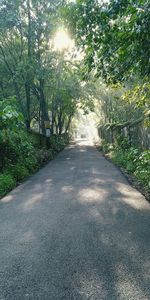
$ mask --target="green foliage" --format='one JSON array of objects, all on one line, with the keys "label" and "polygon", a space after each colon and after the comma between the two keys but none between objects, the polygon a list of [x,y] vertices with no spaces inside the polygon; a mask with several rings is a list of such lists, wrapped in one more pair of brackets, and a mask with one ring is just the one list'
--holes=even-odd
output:
[{"label": "green foliage", "polygon": [[[132,147],[128,148],[130,147],[125,148],[123,144],[124,148],[118,147],[114,147],[113,151],[111,148],[111,153],[109,150],[106,152],[110,152],[110,156],[113,162],[127,170],[127,172],[128,172],[135,175],[135,176],[138,180],[140,182],[146,187],[150,190],[150,150],[146,150],[141,152],[140,150]],[[107,146],[108,150],[109,146]]]},{"label": "green foliage", "polygon": [[132,147],[130,145],[128,138],[123,137],[122,135],[118,135],[116,141],[116,145],[115,145],[111,154],[112,160],[120,166],[124,167],[129,173],[134,173],[134,172],[136,169],[136,162],[138,158],[140,153],[139,149]]},{"label": "green foliage", "polygon": [[14,131],[19,127],[24,125],[23,120],[23,115],[21,113],[17,112],[15,108],[14,107],[10,105],[6,105],[5,102],[6,101],[0,101],[0,130],[5,129],[5,133],[8,130],[14,130]]},{"label": "green foliage", "polygon": [[116,144],[117,148],[121,149],[126,150],[130,148],[130,144],[128,138],[126,138],[120,134],[118,136],[117,134],[116,140]]},{"label": "green foliage", "polygon": [[112,160],[120,166],[124,167],[129,173],[134,173],[135,169],[136,171],[136,166],[135,162],[138,156],[139,151],[138,150],[131,147],[132,148],[125,149],[127,150],[120,148],[116,148],[112,154]]},{"label": "green foliage", "polygon": [[150,34],[149,27],[150,19],[149,8],[150,10],[150,5],[149,1],[141,0],[133,1],[135,0],[127,1],[122,0],[118,1],[114,0],[108,2],[103,1],[78,0],[73,4],[68,4],[63,11],[64,19],[66,19],[72,29],[73,34],[77,35],[77,42],[83,49],[85,53],[85,62],[88,72],[92,69],[96,69],[98,75],[102,76],[107,82],[125,81],[128,78],[137,74],[142,77],[149,76],[150,72],[149,58],[150,56],[150,49],[146,46],[149,44]]},{"label": "green foliage", "polygon": [[101,142],[101,147],[103,152],[106,153],[107,153],[113,150],[114,147],[113,144],[108,143],[103,139]]},{"label": "green foliage", "polygon": [[15,187],[16,183],[15,179],[9,174],[1,173],[0,176],[0,197],[2,197],[3,196],[13,188]]},{"label": "green foliage", "polygon": [[57,152],[58,152],[64,149],[65,145],[68,144],[69,140],[67,133],[66,135],[59,136],[55,135],[52,136],[50,141],[50,145],[53,150]]},{"label": "green foliage", "polygon": [[150,150],[147,150],[143,152],[139,155],[138,159],[136,159],[136,169],[134,173],[140,182],[141,182],[145,185],[150,189]]},{"label": "green foliage", "polygon": [[62,13],[64,20],[69,27],[76,40],[79,47],[83,51],[84,59],[84,65],[83,72],[85,77],[89,78],[91,73],[98,79],[96,83],[96,98],[100,101],[97,101],[95,111],[99,115],[101,123],[121,123],[138,119],[146,116],[144,123],[145,127],[150,127],[150,120],[148,114],[150,106],[150,63],[149,65],[150,50],[147,46],[149,42],[150,36],[149,23],[150,25],[150,2],[144,0],[118,1],[114,0],[110,1],[102,1],[78,0],[73,3],[69,3],[63,8]]},{"label": "green foliage", "polygon": [[[37,153],[36,156],[32,153],[32,155],[25,157],[24,158],[22,162],[24,166],[28,171],[30,174],[31,174],[37,170],[38,166]],[[38,152],[38,149],[37,150]]]},{"label": "green foliage", "polygon": [[0,161],[0,166],[3,170],[4,169],[10,164],[14,164],[18,162],[24,158],[22,157],[34,157],[34,148],[30,139],[30,136],[24,131],[19,129],[15,132],[10,130],[6,133],[4,130],[0,131],[0,146],[1,150]]},{"label": "green foliage", "polygon": [[[50,4],[48,0],[29,0],[31,1],[2,0],[0,3],[0,67],[1,71],[0,78],[0,98],[7,99],[15,95],[18,109],[23,114],[26,126],[28,130],[33,123],[38,124],[44,135],[45,133],[44,121],[49,121],[49,113],[51,110],[52,128],[52,132],[56,132],[60,135],[66,128],[66,133],[69,128],[71,119],[77,108],[77,103],[79,99],[80,89],[79,77],[77,74],[77,66],[73,65],[72,58],[63,53],[57,53],[52,45],[54,36],[58,29],[58,18],[60,22],[58,14],[58,8],[62,7],[63,0],[50,0]],[[15,116],[11,110],[11,116],[9,124],[12,125],[11,119]]]},{"label": "green foliage", "polygon": [[[140,109],[144,109],[144,115],[146,116],[147,113],[150,106],[150,85],[149,78],[144,77],[141,81],[137,77],[137,80],[133,81],[132,86],[124,92],[121,98],[122,98],[123,102],[129,106],[133,105],[132,106],[136,109],[138,108]],[[147,119],[146,121],[148,121]]]},{"label": "green foliage", "polygon": [[68,142],[68,135],[57,136],[53,136],[49,141],[47,138],[47,148],[42,146],[41,141],[41,137],[36,134],[27,132],[24,130],[20,130],[16,127],[15,132],[12,128],[6,135],[4,130],[0,131],[0,166],[3,173],[0,176],[0,197],[4,196],[10,190],[15,187],[16,183],[19,183],[25,179],[43,165],[54,157],[55,154],[63,149]]},{"label": "green foliage", "polygon": [[43,149],[38,149],[36,153],[37,163],[38,161],[38,166],[42,166],[47,162],[52,159],[53,159],[55,151],[51,149],[41,148]]},{"label": "green foliage", "polygon": [[127,161],[128,153],[123,150],[119,149],[117,150],[115,150],[112,154],[111,152],[111,157],[112,159],[116,164],[125,168],[127,165]]},{"label": "green foliage", "polygon": [[23,180],[29,176],[29,173],[27,169],[24,165],[22,165],[19,163],[15,164],[17,165],[11,165],[4,171],[6,172],[13,177],[16,181],[17,182],[19,182]]}]

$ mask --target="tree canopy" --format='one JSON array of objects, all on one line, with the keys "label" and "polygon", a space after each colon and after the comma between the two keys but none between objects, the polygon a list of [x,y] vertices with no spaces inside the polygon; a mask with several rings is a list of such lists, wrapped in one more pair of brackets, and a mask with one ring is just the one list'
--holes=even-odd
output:
[{"label": "tree canopy", "polygon": [[71,119],[77,107],[77,101],[82,93],[80,92],[81,88],[78,73],[78,68],[77,64],[73,64],[71,57],[66,55],[67,50],[59,52],[54,49],[53,44],[54,37],[59,27],[58,23],[59,17],[58,9],[63,5],[61,1],[34,0],[18,1],[14,0],[8,1],[3,0],[0,5],[0,14],[1,18],[0,25],[1,30],[0,37],[0,65],[1,69],[0,80],[0,95],[2,99],[7,99],[16,96],[17,106],[24,116],[27,129],[30,129],[32,119],[38,122],[43,134],[45,131],[45,122],[51,122],[51,131],[54,132],[54,126],[56,132],[61,134],[62,130],[68,130]]},{"label": "tree canopy", "polygon": [[78,45],[82,47],[85,54],[85,60],[88,72],[93,68],[98,76],[101,76],[108,82],[124,81],[130,77],[132,77],[136,74],[141,77],[150,75],[150,65],[149,61],[150,55],[150,3],[146,0],[127,1],[121,0],[103,1],[77,0],[76,2],[66,6],[63,12],[72,26],[72,30],[76,37]]}]

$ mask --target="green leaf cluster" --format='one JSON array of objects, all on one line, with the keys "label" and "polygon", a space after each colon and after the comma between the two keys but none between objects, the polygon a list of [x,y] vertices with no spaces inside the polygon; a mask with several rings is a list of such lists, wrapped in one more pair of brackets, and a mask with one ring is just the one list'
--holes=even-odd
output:
[{"label": "green leaf cluster", "polygon": [[136,74],[142,78],[150,75],[150,66],[149,62],[150,52],[149,42],[150,38],[150,32],[149,28],[150,24],[150,3],[146,0],[128,1],[120,0],[118,1],[114,0],[106,2],[101,2],[97,0],[93,1],[87,0],[79,0],[74,4],[68,5],[65,9],[64,14],[68,21],[67,22],[72,25],[73,31],[76,36],[78,45],[82,47],[85,53],[85,62],[89,71],[93,68],[97,70],[97,75],[103,77],[108,82],[126,81],[129,77],[133,77]]}]

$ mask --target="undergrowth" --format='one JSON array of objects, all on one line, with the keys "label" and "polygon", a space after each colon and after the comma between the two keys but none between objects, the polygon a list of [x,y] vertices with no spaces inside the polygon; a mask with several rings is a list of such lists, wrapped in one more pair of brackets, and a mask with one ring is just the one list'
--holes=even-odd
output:
[{"label": "undergrowth", "polygon": [[[56,154],[63,149],[68,142],[68,137],[63,135],[64,136],[53,136],[49,139],[44,144],[39,135],[29,132],[29,133],[22,129],[22,130],[11,131],[7,132],[3,130],[0,130],[0,198],[7,194],[11,190],[19,183],[23,181],[35,172],[47,162],[52,159],[53,159]],[[44,139],[44,137],[41,138]]]},{"label": "undergrowth", "polygon": [[124,168],[129,174],[133,174],[139,183],[143,185],[147,190],[148,191],[150,191],[150,150],[143,150],[132,147],[127,143],[129,142],[126,139],[118,141],[116,145],[109,144],[107,143],[103,140],[101,144],[102,149],[104,153],[105,153],[110,157],[113,162],[119,166]]}]

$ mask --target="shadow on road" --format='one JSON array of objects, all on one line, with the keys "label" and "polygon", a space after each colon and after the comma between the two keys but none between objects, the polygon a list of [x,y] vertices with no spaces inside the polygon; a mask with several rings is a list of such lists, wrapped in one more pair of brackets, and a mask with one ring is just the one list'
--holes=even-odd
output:
[{"label": "shadow on road", "polygon": [[119,170],[108,161],[90,145],[86,145],[81,142],[73,144],[57,156],[57,158],[6,197],[1,200],[0,207],[1,249],[0,264],[1,284],[0,282],[1,294],[0,299],[24,299],[81,300],[88,299],[99,300],[103,299],[126,300],[130,299],[145,300],[150,298],[150,263],[149,248],[150,208],[149,204],[140,193],[130,186]]}]

